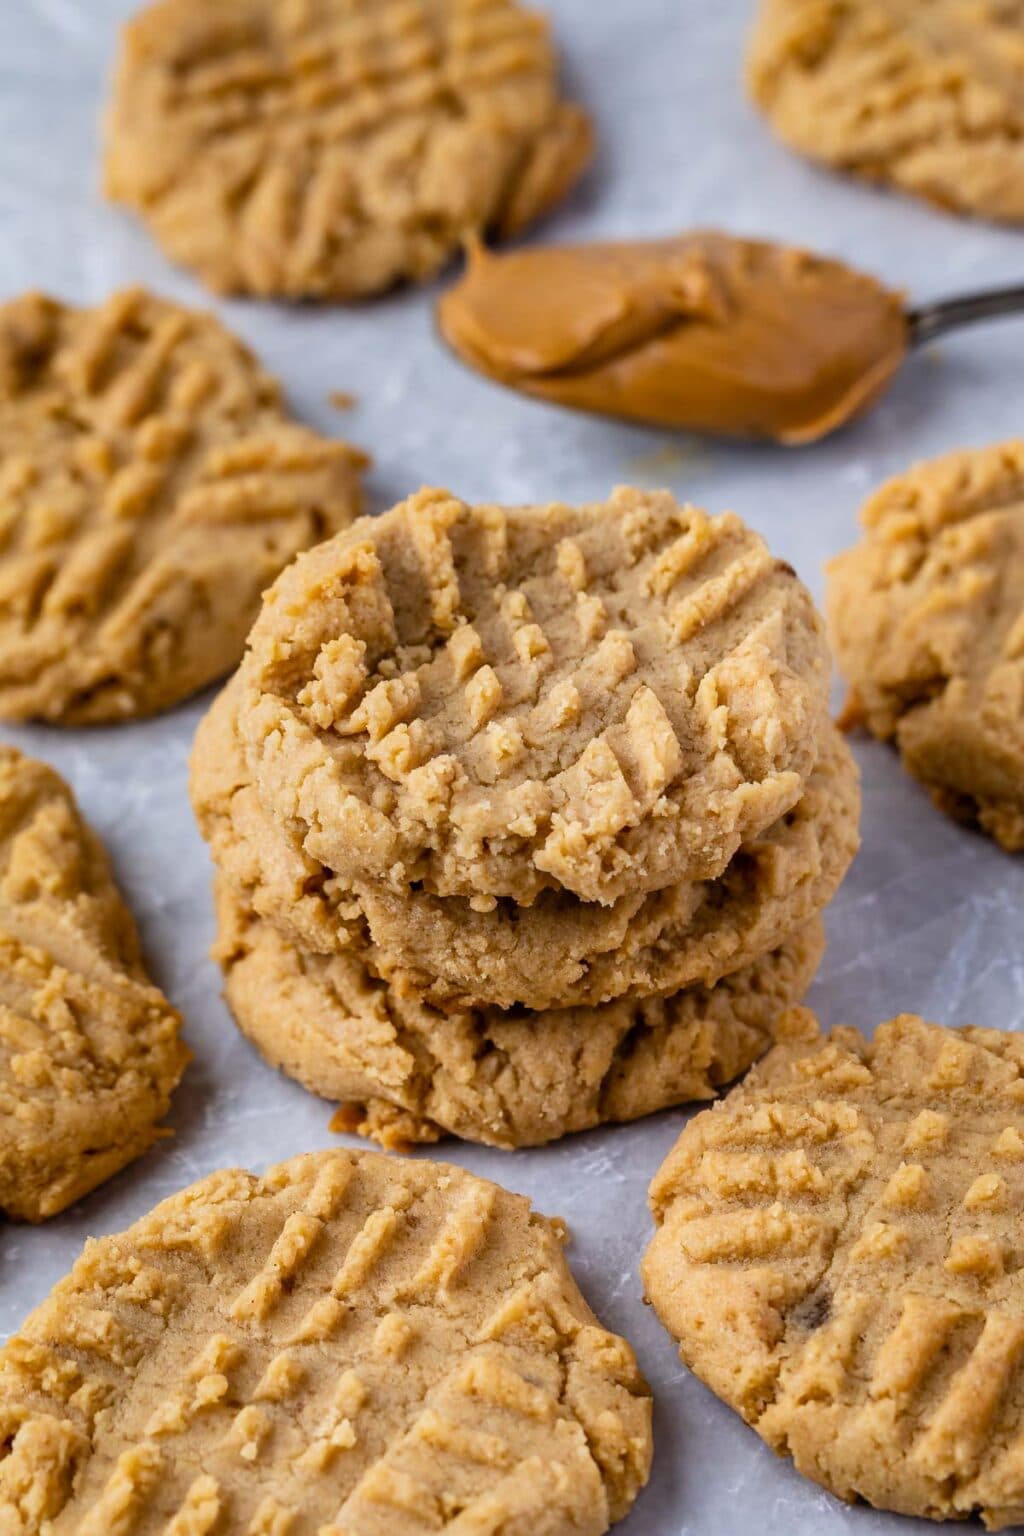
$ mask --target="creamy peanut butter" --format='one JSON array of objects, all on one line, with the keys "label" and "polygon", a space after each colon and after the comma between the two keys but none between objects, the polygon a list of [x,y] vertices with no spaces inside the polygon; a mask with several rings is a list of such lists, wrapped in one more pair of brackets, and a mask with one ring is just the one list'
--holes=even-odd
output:
[{"label": "creamy peanut butter", "polygon": [[439,323],[445,339],[462,358],[489,376],[526,392],[568,406],[659,425],[729,435],[763,437],[797,445],[819,438],[870,406],[892,380],[906,353],[909,332],[901,298],[865,274],[807,252],[711,232],[698,232],[657,241],[537,248],[496,256],[478,246],[471,250],[465,275],[439,302]]}]

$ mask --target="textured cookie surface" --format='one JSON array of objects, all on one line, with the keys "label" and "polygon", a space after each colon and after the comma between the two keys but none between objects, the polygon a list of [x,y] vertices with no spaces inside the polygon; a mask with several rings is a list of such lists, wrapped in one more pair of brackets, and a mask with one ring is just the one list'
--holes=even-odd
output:
[{"label": "textured cookie surface", "polygon": [[1024,222],[1024,3],[1020,0],[763,0],[747,63],[750,91],[782,139],[797,150],[831,164],[888,183],[952,209],[1005,221]]},{"label": "textured cookie surface", "polygon": [[831,726],[822,734],[823,753],[796,807],[739,850],[718,880],[680,884],[648,896],[625,897],[607,907],[548,890],[528,909],[503,900],[482,912],[467,898],[434,896],[422,891],[396,892],[377,883],[360,882],[356,890],[342,887],[287,837],[265,809],[249,775],[239,743],[236,715],[241,681],[236,673],[200,724],[192,759],[192,801],[215,863],[248,907],[268,918],[304,951],[325,955],[355,951],[374,975],[389,978],[398,989],[443,1007],[522,1006],[538,1009],[598,1004],[627,994],[668,994],[694,984],[708,985],[766,955],[817,914],[832,898],[858,848],[859,788],[856,766],[839,733]]},{"label": "textured cookie surface", "polygon": [[70,1274],[0,1353],[0,1501],[17,1536],[115,1530],[122,1533],[343,1533],[347,1536],[415,1536],[429,1532],[536,1531],[548,1536],[598,1536],[628,1509],[647,1476],[651,1453],[650,1398],[628,1343],[600,1327],[573,1281],[562,1252],[560,1225],[532,1213],[527,1201],[456,1168],[370,1153],[326,1152],[283,1163],[259,1179],[238,1170],[213,1175],[165,1202],[127,1232],[90,1243]]},{"label": "textured cookie surface", "polygon": [[0,1213],[35,1221],[51,1216],[119,1170],[153,1143],[188,1054],[178,1039],[179,1018],[143,971],[134,923],[114,885],[106,854],[79,815],[68,789],[50,768],[0,747]]},{"label": "textured cookie surface", "polygon": [[556,57],[545,19],[511,0],[237,0],[213,7],[203,0],[157,0],[126,26],[108,127],[105,171],[108,194],[140,211],[167,252],[218,290],[326,298],[364,295],[435,273],[474,231],[512,234],[546,211],[572,185],[590,157],[591,129],[583,111],[558,99]]},{"label": "textured cookie surface", "polygon": [[917,467],[879,489],[863,510],[864,539],[831,564],[829,593],[830,623],[840,666],[851,686],[848,718],[865,722],[878,737],[895,739],[907,769],[928,786],[938,804],[960,818],[976,820],[1008,850],[1024,850],[1024,441],[987,449],[961,452]]},{"label": "textured cookie surface", "polygon": [[1020,1257],[1024,1180],[1024,1036],[992,1030],[943,1028],[907,1014],[879,1027],[872,1043],[846,1028],[823,1040],[811,1015],[798,1010],[789,1017],[788,1035],[728,1098],[690,1122],[650,1188],[657,1232],[642,1265],[648,1295],[690,1367],[804,1473],[842,1497],[937,1519],[980,1513],[993,1528],[1024,1519],[1024,1295]]},{"label": "textured cookie surface", "polygon": [[239,719],[250,768],[265,805],[342,885],[370,877],[404,893],[414,881],[431,893],[531,903],[546,887],[601,902],[720,872],[741,842],[794,805],[816,760],[827,670],[820,624],[807,591],[731,513],[713,519],[665,494],[621,490],[607,503],[579,508],[469,506],[439,491],[423,491],[378,519],[367,519],[298,560],[271,589],[250,639]]},{"label": "textured cookie surface", "polygon": [[695,987],[669,997],[531,1014],[524,1010],[439,1011],[374,979],[353,951],[331,957],[306,954],[241,903],[222,879],[218,889],[218,957],[225,971],[227,1000],[240,1027],[267,1059],[322,1096],[342,1102],[342,1122],[387,1144],[436,1139],[446,1131],[499,1146],[535,1145],[603,1123],[634,1119],[672,1105],[710,1098],[768,1048],[777,1017],[801,997],[820,961],[824,943],[821,921],[813,921],[765,959],[709,988]]},{"label": "textured cookie surface", "polygon": [[719,879],[672,886],[642,899],[624,898],[607,909],[548,892],[526,911],[502,902],[493,913],[478,913],[464,898],[401,898],[376,888],[361,891],[360,900],[378,959],[407,986],[440,1004],[493,1002],[539,1008],[598,1003],[625,996],[666,995],[695,984],[708,985],[766,955],[831,902],[859,847],[859,779],[851,754],[833,727],[827,729],[821,758],[797,804],[762,833],[742,844]]},{"label": "textured cookie surface", "polygon": [[347,525],[359,509],[358,455],[344,443],[323,439],[287,420],[276,384],[215,319],[136,290],[119,293],[94,310],[78,310],[34,294],[0,306],[0,715],[79,723],[125,718],[166,708],[236,665],[265,586],[299,550]]}]

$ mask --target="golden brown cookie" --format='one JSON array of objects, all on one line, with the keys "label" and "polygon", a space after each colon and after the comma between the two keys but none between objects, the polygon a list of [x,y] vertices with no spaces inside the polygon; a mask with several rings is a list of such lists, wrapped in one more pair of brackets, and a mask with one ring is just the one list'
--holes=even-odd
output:
[{"label": "golden brown cookie", "polygon": [[104,1181],[151,1146],[189,1056],[179,1038],[179,1016],[144,973],[134,922],[116,888],[105,852],[82,818],[66,785],[49,767],[0,746],[0,1213],[34,1222],[52,1216]]},{"label": "golden brown cookie", "polygon": [[1019,0],[762,0],[748,56],[748,88],[782,140],[808,156],[923,197],[946,208],[1003,221],[1024,222],[1024,7]]},{"label": "golden brown cookie", "polygon": [[632,1120],[676,1104],[713,1097],[768,1048],[778,1015],[800,999],[818,967],[824,947],[823,927],[817,918],[760,961],[710,988],[694,987],[664,999],[618,1001],[599,1007],[536,1012],[497,1009],[440,1011],[375,979],[356,950],[328,957],[306,953],[244,904],[221,876],[217,883],[218,941],[215,953],[225,972],[225,996],[240,1028],[268,1060],[321,1096],[342,1103],[344,1123],[387,1144],[435,1140],[445,1132],[502,1147],[536,1145],[604,1123]]},{"label": "golden brown cookie", "polygon": [[295,297],[342,298],[374,294],[401,281],[431,277],[474,231],[511,235],[542,215],[568,191],[589,161],[593,135],[585,113],[559,98],[555,49],[544,17],[510,0],[243,0],[212,6],[204,0],[155,0],[126,26],[107,129],[105,166],[107,195],[138,210],[170,257],[195,271],[215,290]]},{"label": "golden brown cookie", "polygon": [[287,419],[278,387],[245,348],[211,316],[192,312],[137,289],[119,293],[95,309],[75,309],[34,293],[0,307],[0,715],[76,724],[124,719],[167,708],[236,665],[265,587],[296,552],[347,525],[360,509],[358,473],[365,460],[345,443],[322,438]]},{"label": "golden brown cookie", "polygon": [[633,897],[607,909],[546,893],[526,911],[502,902],[493,914],[479,914],[462,898],[402,898],[380,888],[360,890],[359,901],[375,946],[375,963],[442,1007],[493,1002],[506,1007],[518,1004],[538,1008],[595,1004],[619,997],[665,995],[693,985],[711,985],[769,953],[831,902],[859,847],[860,778],[851,755],[835,728],[828,727],[821,758],[796,806],[764,832],[744,843],[717,880],[678,885],[649,895],[638,905]]},{"label": "golden brown cookie", "polygon": [[480,910],[505,897],[527,906],[546,888],[600,903],[720,873],[740,844],[794,806],[816,761],[829,671],[819,619],[805,587],[734,514],[710,518],[662,493],[621,489],[604,505],[513,508],[468,505],[441,491],[422,491],[377,519],[366,519],[296,561],[269,590],[244,663],[239,725],[253,782],[293,842],[346,886],[372,879],[404,894],[413,885],[440,896],[465,896]]},{"label": "golden brown cookie", "polygon": [[624,995],[668,994],[694,984],[709,985],[769,953],[831,901],[857,850],[860,800],[857,768],[839,733],[830,725],[822,733],[823,753],[798,804],[764,832],[742,846],[718,880],[686,883],[650,895],[621,898],[610,907],[581,902],[563,892],[544,892],[529,909],[503,901],[481,912],[466,898],[434,896],[422,891],[396,893],[376,883],[345,887],[294,844],[265,809],[249,775],[238,741],[236,713],[241,681],[236,674],[200,724],[192,757],[191,791],[194,808],[216,865],[253,911],[273,921],[301,949],[322,955],[356,950],[370,970],[403,991],[447,1009],[484,1006],[546,1008],[593,1005]]},{"label": "golden brown cookie", "polygon": [[429,1532],[536,1532],[540,1536],[599,1536],[627,1512],[647,1478],[651,1456],[651,1400],[627,1341],[601,1328],[576,1286],[563,1254],[564,1226],[533,1213],[527,1200],[455,1167],[338,1150],[295,1158],[258,1178],[238,1170],[218,1172],[167,1200],[126,1232],[89,1243],[72,1271],[0,1352],[0,1501],[19,1536],[106,1532],[282,1536],[301,1531],[367,1536],[425,1536]]},{"label": "golden brown cookie", "polygon": [[884,485],[863,508],[864,540],[831,563],[828,608],[838,662],[852,688],[846,718],[865,723],[878,738],[895,740],[906,768],[929,788],[937,805],[959,818],[978,822],[1008,851],[1024,851],[1024,440],[988,449],[961,452],[921,465]]},{"label": "golden brown cookie", "polygon": [[994,1528],[1024,1520],[1021,1363],[1024,1358],[1024,1293],[1019,1255],[1024,1179],[1024,1035],[979,1029],[950,1030],[906,1014],[880,1027],[871,1043],[849,1028],[822,1039],[812,1016],[799,1010],[789,1017],[787,1036],[724,1101],[691,1120],[650,1188],[657,1230],[642,1266],[648,1295],[688,1365],[799,1470],[841,1497],[934,1519],[980,1514]]}]

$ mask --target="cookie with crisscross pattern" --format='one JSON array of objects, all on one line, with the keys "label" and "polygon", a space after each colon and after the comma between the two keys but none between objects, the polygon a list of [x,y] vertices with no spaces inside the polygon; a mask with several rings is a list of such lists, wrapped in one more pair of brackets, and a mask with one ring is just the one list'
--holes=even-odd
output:
[{"label": "cookie with crisscross pattern", "polygon": [[1024,851],[1024,441],[1013,441],[991,448],[958,452],[920,465],[887,483],[869,499],[862,513],[864,539],[830,563],[828,609],[839,664],[852,687],[845,717],[850,724],[862,722],[878,737],[895,741],[907,770],[924,783],[939,806],[959,819],[978,823],[1009,851]]},{"label": "cookie with crisscross pattern", "polygon": [[1024,222],[1024,3],[1020,0],[763,0],[747,60],[750,91],[782,140],[808,156],[915,194],[954,210],[1012,222]]},{"label": "cookie with crisscross pattern", "polygon": [[0,1210],[20,1219],[39,1220],[56,1214],[150,1147],[187,1059],[177,1014],[144,972],[133,920],[117,890],[102,846],[80,815],[68,788],[52,769],[9,748],[0,748]]},{"label": "cookie with crisscross pattern", "polygon": [[395,890],[467,897],[482,912],[507,897],[526,907],[549,889],[601,904],[721,873],[740,844],[783,816],[800,798],[823,741],[828,665],[820,623],[807,589],[739,518],[680,505],[668,494],[621,489],[604,504],[513,508],[471,506],[440,491],[423,491],[378,518],[365,520],[297,560],[268,592],[243,665],[238,718],[252,780],[291,841],[344,886],[369,878]]},{"label": "cookie with crisscross pattern", "polygon": [[1021,1259],[1021,1215],[1024,1198],[1024,1036],[995,1030],[943,1028],[907,1014],[881,1026],[871,1042],[849,1028],[821,1038],[811,1015],[794,1013],[783,1040],[730,1096],[689,1123],[650,1188],[657,1231],[642,1265],[648,1295],[690,1367],[804,1473],[842,1497],[936,1519],[980,1514],[995,1528],[1024,1519],[1024,1286]]},{"label": "cookie with crisscross pattern", "polygon": [[76,309],[34,293],[0,307],[0,715],[76,724],[129,718],[167,708],[236,665],[265,587],[298,551],[345,526],[359,512],[361,455],[344,443],[320,437],[287,419],[276,382],[218,321],[136,289],[120,293],[93,309]]},{"label": "cookie with crisscross pattern", "polygon": [[718,880],[682,883],[660,892],[621,898],[609,906],[582,902],[565,892],[546,891],[526,909],[504,900],[481,912],[471,899],[389,889],[374,881],[345,886],[291,841],[263,804],[247,768],[238,733],[237,711],[242,682],[237,674],[214,702],[197,733],[191,764],[191,799],[215,864],[246,906],[272,922],[298,948],[318,956],[355,952],[373,974],[444,1009],[489,1006],[541,1009],[596,1005],[624,995],[665,995],[694,984],[707,986],[763,957],[809,921],[831,900],[858,848],[859,788],[856,766],[839,733],[829,726],[822,736],[822,755],[798,803],[763,833],[742,846]]},{"label": "cookie with crisscross pattern", "polygon": [[204,0],[156,0],[126,26],[108,126],[105,169],[108,193],[140,212],[166,251],[217,290],[334,299],[372,294],[403,280],[429,278],[476,232],[514,233],[543,213],[572,186],[591,155],[591,129],[585,113],[559,98],[555,52],[545,18],[511,0],[237,0],[212,6]]},{"label": "cookie with crisscross pattern", "polygon": [[116,1530],[122,1535],[296,1536],[313,1531],[359,1536],[425,1536],[429,1532],[533,1531],[546,1536],[599,1536],[629,1509],[648,1475],[651,1453],[651,1401],[628,1343],[598,1325],[563,1257],[564,1226],[533,1213],[527,1200],[452,1166],[337,1150],[300,1157],[256,1177],[238,1170],[216,1173],[166,1201],[125,1233],[90,1243],[72,1271],[0,1352],[0,1503],[16,1536]]}]

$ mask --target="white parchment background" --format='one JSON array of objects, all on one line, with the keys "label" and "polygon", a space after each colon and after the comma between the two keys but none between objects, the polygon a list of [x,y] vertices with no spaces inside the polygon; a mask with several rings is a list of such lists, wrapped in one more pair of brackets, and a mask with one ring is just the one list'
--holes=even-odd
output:
[{"label": "white parchment background", "polygon": [[[372,504],[379,510],[422,483],[444,484],[464,497],[522,501],[603,497],[615,482],[663,485],[714,510],[735,507],[820,594],[823,561],[853,538],[857,505],[869,489],[916,458],[1020,433],[1024,321],[974,331],[917,360],[871,418],[820,447],[788,452],[695,442],[560,412],[485,384],[448,357],[432,334],[432,292],[419,290],[355,310],[307,310],[239,303],[216,306],[284,380],[296,413],[320,430],[346,434],[373,451]],[[586,185],[539,238],[657,234],[703,223],[805,243],[850,259],[921,299],[1024,277],[1024,235],[958,221],[814,170],[777,147],[741,96],[738,65],[750,8],[744,0],[550,0],[573,86],[597,116],[602,150]],[[152,723],[105,731],[3,730],[3,735],[56,764],[109,845],[140,924],[153,973],[185,1015],[195,1061],[174,1101],[174,1138],[66,1215],[37,1230],[0,1225],[0,1338],[6,1336],[68,1268],[86,1236],[118,1230],[185,1183],[229,1163],[253,1167],[332,1142],[326,1106],[268,1069],[237,1035],[219,999],[218,975],[206,956],[212,936],[208,864],[187,804],[184,766],[202,701]],[[642,1301],[636,1265],[649,1233],[645,1187],[678,1131],[682,1116],[672,1112],[638,1125],[587,1134],[548,1149],[508,1155],[448,1142],[442,1155],[530,1195],[541,1209],[569,1219],[575,1270],[600,1318],[632,1339],[656,1394],[655,1474],[622,1536],[911,1532],[913,1523],[840,1505],[801,1479],[677,1364],[674,1348]],[[885,748],[857,743],[865,783],[864,848],[829,915],[830,951],[810,998],[824,1019],[868,1028],[907,1008],[946,1022],[1018,1027],[1024,1019],[1023,866],[935,813]],[[133,10],[133,0],[0,0],[0,295],[38,286],[80,303],[99,300],[117,285],[139,280],[192,304],[212,301],[161,257],[140,226],[97,196],[97,125],[118,22]],[[332,388],[356,392],[359,407],[340,418],[325,400]]]}]

